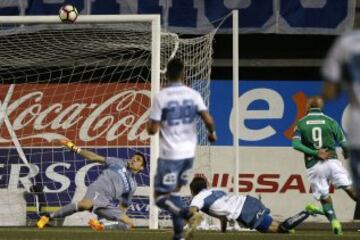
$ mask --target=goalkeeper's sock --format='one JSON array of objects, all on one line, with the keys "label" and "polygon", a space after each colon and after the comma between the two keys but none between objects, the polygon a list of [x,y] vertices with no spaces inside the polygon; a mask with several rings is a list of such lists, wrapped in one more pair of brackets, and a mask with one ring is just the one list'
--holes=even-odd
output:
[{"label": "goalkeeper's sock", "polygon": [[177,216],[181,215],[181,213],[183,209],[183,202],[180,196],[179,195],[171,194],[170,196],[166,195],[162,195],[157,197],[156,200],[156,205],[159,207],[168,211],[173,215],[177,215]]},{"label": "goalkeeper's sock", "polygon": [[61,208],[55,212],[49,215],[51,219],[56,218],[63,218],[67,216],[72,215],[74,213],[78,211],[77,203],[70,203]]},{"label": "goalkeeper's sock", "polygon": [[280,225],[279,230],[282,232],[288,232],[292,229],[294,228],[305,220],[310,216],[308,212],[304,211],[301,212],[287,219],[283,222]]},{"label": "goalkeeper's sock", "polygon": [[325,214],[325,215],[328,219],[330,222],[335,219],[337,218],[335,212],[333,208],[333,205],[330,203],[324,203],[326,204],[322,204],[323,210]]},{"label": "goalkeeper's sock", "polygon": [[119,221],[118,222],[104,223],[104,226],[105,230],[129,230],[130,228],[130,226],[129,225]]}]

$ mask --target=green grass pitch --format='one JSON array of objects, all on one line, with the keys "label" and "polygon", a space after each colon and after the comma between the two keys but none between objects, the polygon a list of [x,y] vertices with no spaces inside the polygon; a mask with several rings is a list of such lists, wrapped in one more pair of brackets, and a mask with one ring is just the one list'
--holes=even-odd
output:
[{"label": "green grass pitch", "polygon": [[[50,228],[50,227],[40,231],[35,228],[25,227],[14,227],[8,228],[2,227],[0,230],[0,239],[3,240],[7,239],[26,240],[106,240],[171,240],[171,230],[156,230],[158,231],[143,229],[128,231],[117,231],[95,232],[87,228],[82,228],[64,227],[60,228],[54,227]],[[331,233],[331,231],[308,231],[302,230],[290,235],[286,234],[263,234],[251,231],[243,232],[231,232],[223,233],[212,231],[199,231],[195,233],[194,240],[233,240],[237,239],[252,240],[284,240],[282,239],[298,240],[302,239],[306,240],[339,239],[360,239],[360,232],[352,231],[345,231],[343,236],[336,236]]]}]

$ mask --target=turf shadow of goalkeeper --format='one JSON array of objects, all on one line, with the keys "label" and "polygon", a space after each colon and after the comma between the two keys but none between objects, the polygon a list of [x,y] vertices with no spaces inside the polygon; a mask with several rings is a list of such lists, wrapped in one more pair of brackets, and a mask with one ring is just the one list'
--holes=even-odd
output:
[{"label": "turf shadow of goalkeeper", "polygon": [[[146,167],[146,163],[145,156],[139,152],[134,153],[130,160],[113,157],[104,157],[88,150],[82,149],[70,141],[66,140],[58,140],[62,145],[90,161],[97,162],[106,166],[106,167],[94,182],[88,186],[85,196],[78,202],[68,204],[47,216],[43,216],[37,221],[36,225],[40,229],[44,228],[52,219],[65,217],[81,211],[91,211],[96,214],[99,218],[104,218],[108,220],[120,222],[126,230],[135,226],[133,220],[126,215],[127,207],[131,204],[132,198],[137,186],[135,175],[141,171]],[[88,223],[91,228],[98,231],[104,230],[104,225],[96,219],[90,219]],[[121,204],[114,204],[119,201]]]}]

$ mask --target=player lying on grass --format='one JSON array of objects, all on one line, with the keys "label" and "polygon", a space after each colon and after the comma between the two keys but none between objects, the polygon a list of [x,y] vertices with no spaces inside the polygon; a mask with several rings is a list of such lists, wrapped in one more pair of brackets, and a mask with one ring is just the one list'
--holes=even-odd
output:
[{"label": "player lying on grass", "polygon": [[[78,147],[72,142],[65,140],[59,141],[67,148],[80,155],[88,160],[97,162],[106,165],[106,167],[96,180],[96,181],[89,185],[83,199],[76,203],[71,203],[65,206],[48,216],[42,216],[37,223],[37,227],[41,229],[45,227],[51,219],[58,218],[63,218],[77,212],[86,210],[94,212],[98,217],[122,223],[128,228],[134,227],[133,221],[126,214],[126,209],[131,203],[132,197],[137,187],[135,178],[135,174],[143,170],[146,165],[146,163],[144,155],[138,152],[133,155],[130,160],[112,157],[104,157],[90,151]],[[92,229],[100,231],[104,229],[104,225],[96,219],[90,219],[89,224]],[[115,205],[114,202],[120,202],[119,206]]]},{"label": "player lying on grass", "polygon": [[[268,208],[261,203],[261,201],[248,195],[230,195],[221,190],[213,188],[208,188],[208,181],[203,177],[195,177],[190,184],[190,188],[193,198],[190,204],[189,208],[191,212],[196,212],[201,211],[211,216],[219,219],[221,223],[221,230],[225,233],[228,221],[235,221],[244,227],[256,230],[263,233],[288,233],[292,232],[294,228],[305,220],[311,215],[324,214],[322,209],[310,204],[306,206],[305,210],[289,218],[282,222],[273,219]],[[189,226],[194,228],[196,226]]]}]

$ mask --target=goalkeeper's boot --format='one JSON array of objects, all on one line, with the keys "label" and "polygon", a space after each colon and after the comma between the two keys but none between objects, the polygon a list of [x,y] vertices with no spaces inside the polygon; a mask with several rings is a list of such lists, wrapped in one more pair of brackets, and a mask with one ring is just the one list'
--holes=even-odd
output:
[{"label": "goalkeeper's boot", "polygon": [[315,216],[319,214],[320,215],[325,215],[325,214],[322,208],[320,207],[315,206],[317,205],[311,204],[310,203],[306,205],[305,210],[307,213],[313,216]]},{"label": "goalkeeper's boot", "polygon": [[343,234],[341,224],[339,220],[335,219],[334,218],[331,222],[332,229],[333,233],[337,235],[341,235]]},{"label": "goalkeeper's boot", "polygon": [[49,217],[45,216],[41,216],[41,218],[37,221],[36,225],[39,229],[43,229],[48,223],[50,221]]},{"label": "goalkeeper's boot", "polygon": [[93,218],[89,220],[88,224],[90,227],[91,228],[96,231],[104,231],[105,228],[103,223],[102,223],[96,219],[93,219]]},{"label": "goalkeeper's boot", "polygon": [[193,239],[193,234],[197,227],[198,226],[201,224],[202,220],[203,219],[201,214],[200,213],[196,213],[187,221],[188,223],[188,227],[185,232],[185,238],[186,240],[190,240]]}]

